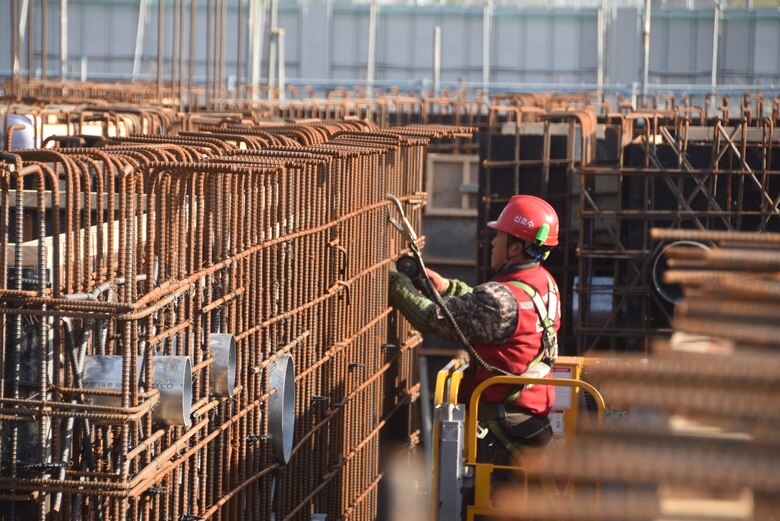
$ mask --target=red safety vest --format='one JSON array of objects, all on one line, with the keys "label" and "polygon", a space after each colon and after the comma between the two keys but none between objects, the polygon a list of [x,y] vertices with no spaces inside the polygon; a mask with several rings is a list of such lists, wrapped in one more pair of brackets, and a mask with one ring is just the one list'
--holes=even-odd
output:
[{"label": "red safety vest", "polygon": [[[487,363],[519,376],[526,371],[529,363],[539,355],[542,344],[542,335],[543,331],[538,314],[529,295],[521,288],[508,282],[515,281],[524,282],[537,290],[546,304],[548,300],[548,284],[551,279],[547,270],[540,266],[512,272],[492,280],[502,284],[514,295],[518,305],[518,323],[514,335],[502,344],[474,344],[475,350]],[[536,385],[524,389],[513,405],[526,409],[533,414],[547,414],[554,404],[554,386]],[[478,384],[498,374],[488,372],[476,363],[471,363],[465,372],[459,391],[459,402],[468,404],[472,392]],[[489,403],[503,403],[517,387],[503,385],[489,387],[482,395],[482,401]],[[556,333],[560,326],[560,305],[558,304],[554,318]]]}]

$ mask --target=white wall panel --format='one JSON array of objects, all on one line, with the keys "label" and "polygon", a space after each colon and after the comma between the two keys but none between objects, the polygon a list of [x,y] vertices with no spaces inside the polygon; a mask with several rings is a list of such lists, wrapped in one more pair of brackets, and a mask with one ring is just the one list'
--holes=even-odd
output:
[{"label": "white wall panel", "polygon": [[780,70],[780,30],[776,21],[766,20],[758,20],[755,25],[755,31],[754,35],[756,43],[752,66],[757,75],[777,75],[777,71]]},{"label": "white wall panel", "polygon": [[[493,12],[491,38],[491,81],[512,84],[595,84],[597,62],[596,10],[592,8],[517,8],[500,6]],[[440,24],[442,32],[442,79],[445,84],[461,81],[482,84],[482,6],[419,7],[398,5],[379,8],[376,81],[418,87],[432,79],[433,28]],[[323,84],[361,82],[366,76],[368,37],[368,5],[333,4],[323,0],[308,0],[303,4],[283,3],[279,8],[279,25],[285,29],[285,57],[288,83],[304,77],[308,82],[320,80]],[[87,57],[89,79],[127,79],[133,67],[138,0],[69,0],[69,61],[72,78],[79,75],[81,56]],[[653,10],[650,65],[650,83],[709,85],[710,79],[713,10]],[[780,84],[780,11],[726,10],[722,22],[718,80],[719,84]],[[641,9],[621,8],[607,12],[605,71],[607,84],[627,88],[641,81],[642,67]],[[141,71],[149,79],[156,77],[157,45],[157,3],[153,0],[149,6]],[[235,76],[238,29],[237,0],[228,2],[225,30],[225,76]],[[48,1],[48,76],[56,77],[59,70],[59,3]],[[205,81],[205,5],[197,3],[196,82]],[[10,73],[10,23],[6,1],[0,17],[0,72]],[[168,79],[172,54],[172,2],[166,2],[164,69]],[[35,69],[40,65],[40,23],[35,34]],[[242,52],[242,75],[246,76],[248,51]],[[242,45],[247,45],[248,28],[242,24]],[[36,20],[40,20],[40,0],[34,0]],[[244,0],[242,23],[248,18],[248,2]],[[189,44],[185,36],[185,73],[187,69]],[[26,69],[26,45],[21,50],[23,69]],[[185,31],[189,21],[189,5],[186,5]]]},{"label": "white wall panel", "polygon": [[496,43],[494,46],[494,52],[495,56],[492,62],[495,67],[503,69],[519,69],[522,65],[522,53],[525,42],[524,25],[519,17],[501,16],[494,21],[494,32]]}]

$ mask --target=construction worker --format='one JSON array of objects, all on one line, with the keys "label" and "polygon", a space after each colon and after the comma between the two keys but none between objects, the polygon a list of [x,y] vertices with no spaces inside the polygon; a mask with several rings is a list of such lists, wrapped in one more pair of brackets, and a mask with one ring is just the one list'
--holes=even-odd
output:
[{"label": "construction worker", "polygon": [[[496,221],[488,222],[487,227],[498,232],[492,242],[491,267],[496,273],[492,280],[472,288],[460,280],[448,280],[432,270],[427,270],[433,285],[443,298],[444,304],[479,357],[499,371],[488,370],[472,358],[460,387],[459,401],[468,405],[471,393],[479,383],[504,371],[514,375],[546,377],[557,355],[557,331],[560,325],[560,309],[557,286],[549,273],[541,264],[558,243],[559,221],[555,209],[542,199],[527,194],[512,197]],[[479,410],[480,440],[478,444],[478,457],[480,461],[507,466],[524,447],[543,447],[553,435],[548,416],[554,401],[553,386],[537,385],[523,387],[502,385],[489,387],[482,395]],[[391,275],[390,301],[421,333],[434,333],[449,340],[458,341],[458,337],[442,310],[417,290],[406,275],[394,271]]]}]

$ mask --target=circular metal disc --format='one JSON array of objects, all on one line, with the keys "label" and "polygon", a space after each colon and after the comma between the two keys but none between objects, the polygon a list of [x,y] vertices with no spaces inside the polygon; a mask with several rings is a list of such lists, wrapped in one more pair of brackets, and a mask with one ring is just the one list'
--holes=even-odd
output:
[{"label": "circular metal disc", "polygon": [[281,355],[270,367],[270,377],[269,388],[277,390],[269,397],[268,410],[268,421],[272,452],[277,461],[286,465],[290,460],[292,448],[295,417],[295,376],[292,355]]},{"label": "circular metal disc", "polygon": [[668,302],[673,304],[682,297],[682,289],[680,285],[676,284],[669,284],[663,281],[663,275],[668,269],[666,258],[666,250],[671,247],[676,246],[684,246],[697,247],[706,250],[710,249],[706,245],[692,241],[677,241],[666,245],[654,260],[652,268],[652,279],[653,285],[661,297]]},{"label": "circular metal disc", "polygon": [[214,360],[211,366],[210,387],[211,392],[218,397],[225,397],[232,398],[234,393],[236,373],[236,345],[235,336],[228,334],[220,334],[212,333],[210,336],[210,345],[212,356]]},{"label": "circular metal disc", "polygon": [[192,376],[190,358],[186,356],[154,356],[152,360],[153,366],[153,385],[160,393],[160,403],[153,411],[153,418],[154,422],[166,425],[176,425],[189,427],[191,423],[192,389]]}]

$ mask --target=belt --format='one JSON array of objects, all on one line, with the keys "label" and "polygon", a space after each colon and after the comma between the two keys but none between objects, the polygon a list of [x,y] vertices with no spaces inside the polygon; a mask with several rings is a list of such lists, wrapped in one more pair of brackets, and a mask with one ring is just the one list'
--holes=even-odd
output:
[{"label": "belt", "polygon": [[478,421],[492,421],[510,418],[516,423],[521,423],[533,417],[529,410],[521,407],[511,406],[506,406],[501,403],[480,403],[478,410]]}]

